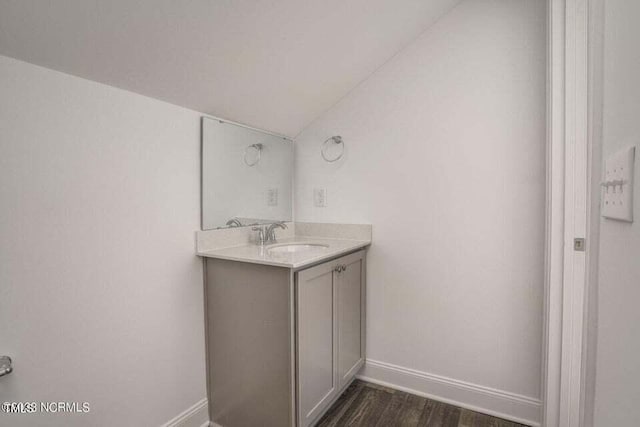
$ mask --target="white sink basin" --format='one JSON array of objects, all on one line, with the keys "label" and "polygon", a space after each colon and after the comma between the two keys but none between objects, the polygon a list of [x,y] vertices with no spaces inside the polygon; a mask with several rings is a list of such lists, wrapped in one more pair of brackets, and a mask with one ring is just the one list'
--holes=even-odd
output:
[{"label": "white sink basin", "polygon": [[294,254],[303,252],[318,251],[323,251],[328,248],[328,245],[311,243],[290,243],[288,244],[280,244],[269,246],[267,249],[268,252],[272,254]]}]

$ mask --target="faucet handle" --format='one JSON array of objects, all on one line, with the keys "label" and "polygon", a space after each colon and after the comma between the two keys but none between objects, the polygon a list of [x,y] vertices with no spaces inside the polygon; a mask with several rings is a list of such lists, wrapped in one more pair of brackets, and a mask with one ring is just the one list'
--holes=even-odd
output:
[{"label": "faucet handle", "polygon": [[260,226],[256,227],[252,227],[252,230],[257,232],[256,239],[256,243],[260,245],[264,245],[266,241],[266,234],[265,227],[263,226]]}]

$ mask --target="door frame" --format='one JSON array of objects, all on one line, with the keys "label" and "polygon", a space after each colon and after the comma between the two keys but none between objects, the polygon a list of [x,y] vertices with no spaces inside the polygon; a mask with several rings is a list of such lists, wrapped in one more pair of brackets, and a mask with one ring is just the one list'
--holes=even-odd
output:
[{"label": "door frame", "polygon": [[[601,97],[593,76],[599,77],[601,72],[599,57],[601,20],[598,7],[602,5],[599,0],[547,0],[547,7],[547,175],[544,310],[542,381],[542,425],[546,427],[577,427],[590,424],[592,409],[595,344],[593,329],[595,322],[595,301],[593,297],[597,275],[598,217],[598,193],[595,189],[599,178],[599,120]],[[587,239],[583,252],[573,248],[575,238]]]}]

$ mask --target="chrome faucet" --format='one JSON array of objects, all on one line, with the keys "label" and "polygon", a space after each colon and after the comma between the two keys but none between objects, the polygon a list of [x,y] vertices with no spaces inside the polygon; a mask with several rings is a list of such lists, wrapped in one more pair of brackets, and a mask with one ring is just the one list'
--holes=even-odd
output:
[{"label": "chrome faucet", "polygon": [[256,227],[252,227],[252,230],[257,232],[256,239],[256,244],[263,246],[267,243],[266,236],[266,231],[265,226],[258,226]]},{"label": "chrome faucet", "polygon": [[252,228],[253,231],[257,231],[256,242],[257,244],[262,246],[271,243],[277,243],[275,232],[276,228],[286,229],[287,225],[283,222],[279,221],[273,223],[268,226],[264,225]]},{"label": "chrome faucet", "polygon": [[237,218],[233,218],[226,222],[227,227],[228,226],[233,227],[242,227],[243,225]]},{"label": "chrome faucet", "polygon": [[275,229],[277,228],[286,229],[287,225],[283,222],[279,221],[280,222],[275,222],[268,226],[266,233],[266,239],[267,243],[272,242],[270,243],[274,243],[278,240],[276,240]]}]

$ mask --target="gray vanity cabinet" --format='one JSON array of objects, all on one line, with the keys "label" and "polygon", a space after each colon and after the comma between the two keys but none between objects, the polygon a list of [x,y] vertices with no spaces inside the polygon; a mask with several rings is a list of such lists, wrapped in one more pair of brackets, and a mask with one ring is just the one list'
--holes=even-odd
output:
[{"label": "gray vanity cabinet", "polygon": [[328,260],[311,267],[290,268],[206,257],[206,323],[208,370],[208,388],[210,419],[217,425],[225,427],[259,426],[264,427],[306,427],[314,424],[348,385],[364,362],[365,288],[365,249]]},{"label": "gray vanity cabinet", "polygon": [[360,251],[296,273],[297,339],[297,392],[298,426],[303,427],[313,424],[351,381],[364,362],[364,300],[365,296],[364,277],[364,252]]},{"label": "gray vanity cabinet", "polygon": [[365,295],[364,276],[365,278],[364,253],[361,252],[342,258],[343,271],[339,273],[336,279],[338,300],[337,305],[338,320],[337,325],[338,347],[338,388],[343,389],[355,376],[364,363],[365,353],[364,342],[365,338],[364,317]]}]

